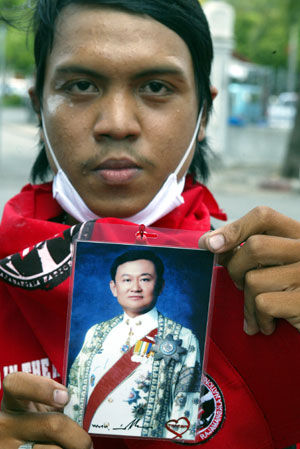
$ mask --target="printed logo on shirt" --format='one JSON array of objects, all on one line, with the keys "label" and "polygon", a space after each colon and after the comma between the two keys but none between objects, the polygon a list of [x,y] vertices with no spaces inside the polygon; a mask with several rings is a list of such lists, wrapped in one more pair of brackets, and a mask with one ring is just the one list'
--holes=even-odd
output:
[{"label": "printed logo on shirt", "polygon": [[202,384],[201,407],[199,411],[199,425],[196,437],[197,443],[204,443],[213,437],[221,428],[225,419],[225,401],[221,390],[215,381],[207,374],[202,377]]},{"label": "printed logo on shirt", "polygon": [[78,231],[81,225],[77,225],[65,231],[62,236],[47,240],[12,256],[8,257],[0,261],[0,279],[11,285],[19,287],[28,290],[50,290],[60,284],[70,276],[72,263],[71,256],[71,250],[72,240],[74,236]]}]

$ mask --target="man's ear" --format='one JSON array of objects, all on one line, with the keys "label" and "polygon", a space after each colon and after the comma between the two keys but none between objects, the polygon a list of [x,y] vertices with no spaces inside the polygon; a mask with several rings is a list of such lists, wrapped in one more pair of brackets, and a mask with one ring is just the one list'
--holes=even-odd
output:
[{"label": "man's ear", "polygon": [[[203,140],[204,139],[206,134],[207,118],[207,112],[206,107],[204,104],[204,109],[201,121],[200,128],[198,135],[198,140],[199,142]],[[210,89],[213,102],[214,100],[218,95],[218,91],[216,87],[215,86],[211,86]]]},{"label": "man's ear", "polygon": [[111,280],[110,283],[110,288],[112,293],[114,297],[118,297],[117,296],[116,286],[114,280]]},{"label": "man's ear", "polygon": [[28,92],[31,102],[33,109],[36,113],[38,116],[40,122],[41,117],[40,114],[40,102],[38,96],[37,96],[35,88],[33,86],[29,88]]},{"label": "man's ear", "polygon": [[214,101],[218,94],[218,90],[215,86],[211,86],[210,89],[213,102]]},{"label": "man's ear", "polygon": [[[36,112],[38,119],[39,124],[41,125],[41,123],[42,123],[41,112],[41,106],[39,98],[37,94],[36,93],[35,86],[34,88],[33,86],[29,88],[28,92],[31,102],[33,109]],[[44,143],[44,133],[42,127],[43,126],[40,126],[39,133],[40,134],[40,138]]]}]

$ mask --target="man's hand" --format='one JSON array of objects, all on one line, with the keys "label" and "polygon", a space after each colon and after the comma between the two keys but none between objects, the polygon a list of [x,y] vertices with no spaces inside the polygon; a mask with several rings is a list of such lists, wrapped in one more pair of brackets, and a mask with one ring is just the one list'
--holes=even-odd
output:
[{"label": "man's hand", "polygon": [[92,442],[89,436],[84,430],[68,417],[62,414],[63,408],[69,400],[67,390],[64,386],[48,378],[25,373],[15,373],[7,376],[3,382],[3,397],[0,415],[0,447],[4,449],[16,449],[25,442],[35,442],[34,449],[92,449]]},{"label": "man's hand", "polygon": [[265,334],[270,335],[275,330],[276,318],[284,318],[300,332],[300,223],[277,212],[267,207],[257,207],[238,220],[214,231],[204,234],[199,241],[199,248],[207,249],[219,255],[218,263],[225,266],[237,287],[244,290],[245,304],[244,308],[245,322],[244,329],[249,335],[253,335],[260,331]]}]

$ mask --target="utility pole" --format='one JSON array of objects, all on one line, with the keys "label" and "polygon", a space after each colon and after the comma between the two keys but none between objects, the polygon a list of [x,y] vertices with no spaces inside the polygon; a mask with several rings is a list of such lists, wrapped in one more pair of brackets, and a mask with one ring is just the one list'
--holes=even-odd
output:
[{"label": "utility pole", "polygon": [[299,27],[298,20],[290,25],[289,39],[288,50],[288,64],[287,87],[287,92],[295,92],[297,88],[296,84],[297,74],[298,59],[299,39]]},{"label": "utility pole", "polygon": [[229,100],[228,94],[229,74],[229,66],[234,44],[234,29],[235,13],[234,8],[225,1],[221,0],[210,0],[205,3],[203,8],[209,23],[213,41],[214,49],[214,59],[212,68],[211,81],[213,86],[217,87],[219,93],[214,103],[214,112],[209,123],[207,132],[209,140],[214,151],[218,154],[223,156],[226,150],[227,139]]}]

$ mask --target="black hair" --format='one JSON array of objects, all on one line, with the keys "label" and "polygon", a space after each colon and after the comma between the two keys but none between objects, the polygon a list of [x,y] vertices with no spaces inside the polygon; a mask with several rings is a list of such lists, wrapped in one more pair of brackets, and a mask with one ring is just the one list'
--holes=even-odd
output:
[{"label": "black hair", "polygon": [[139,260],[149,260],[154,264],[157,277],[155,288],[156,295],[159,294],[163,286],[164,281],[163,277],[164,273],[164,266],[162,261],[159,256],[158,256],[151,250],[147,250],[141,249],[143,250],[130,250],[122,254],[116,258],[113,262],[110,270],[111,278],[115,282],[116,273],[119,266],[127,262]]},{"label": "black hair", "polygon": [[[36,66],[36,93],[42,105],[43,91],[47,58],[52,49],[57,19],[64,8],[70,5],[86,5],[105,6],[123,10],[131,13],[149,16],[176,32],[186,43],[190,51],[193,61],[199,104],[199,111],[204,104],[207,119],[211,110],[212,104],[212,98],[210,90],[210,74],[213,55],[213,48],[208,23],[198,0],[65,0],[36,0],[34,11],[33,24],[35,39],[34,51]],[[207,150],[205,141],[198,143],[195,155],[189,170],[198,180],[206,180],[209,173],[206,157]],[[40,152],[33,166],[31,174],[33,182],[46,180],[50,167],[46,156],[44,144],[41,143]]]}]

